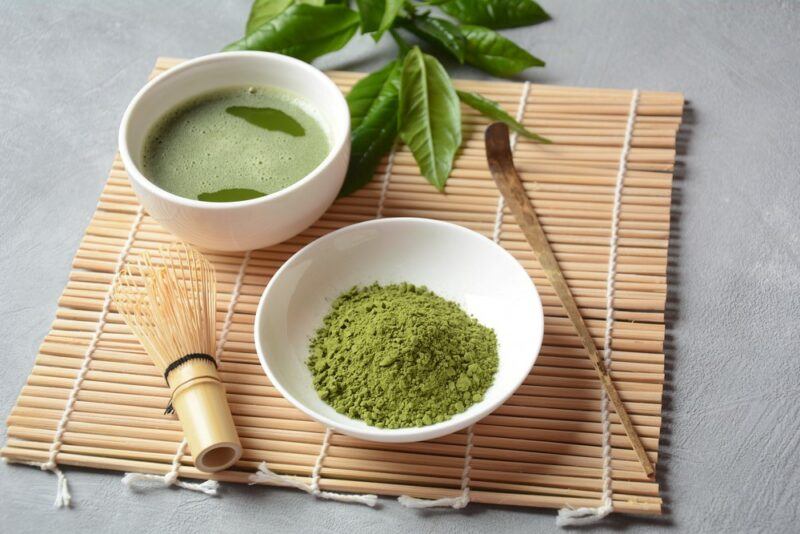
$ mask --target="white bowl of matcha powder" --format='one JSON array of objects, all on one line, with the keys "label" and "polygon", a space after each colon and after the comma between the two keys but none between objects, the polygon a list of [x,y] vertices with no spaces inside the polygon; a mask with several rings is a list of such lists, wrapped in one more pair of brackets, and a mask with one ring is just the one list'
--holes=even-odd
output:
[{"label": "white bowl of matcha powder", "polygon": [[306,246],[279,269],[264,291],[256,314],[255,341],[261,363],[274,386],[296,407],[320,423],[351,436],[374,441],[409,442],[431,439],[461,430],[492,412],[510,397],[529,374],[541,347],[543,332],[543,313],[537,290],[523,267],[505,250],[482,235],[456,225],[426,219],[398,218],[369,221],[340,229]]}]

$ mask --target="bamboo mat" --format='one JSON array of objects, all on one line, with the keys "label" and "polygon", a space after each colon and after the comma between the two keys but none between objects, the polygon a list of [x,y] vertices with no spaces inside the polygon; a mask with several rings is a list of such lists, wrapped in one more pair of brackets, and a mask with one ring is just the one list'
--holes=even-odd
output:
[{"label": "bamboo mat", "polygon": [[[378,216],[418,216],[450,221],[495,238],[521,262],[537,284],[546,314],[544,344],[532,373],[509,401],[474,427],[469,476],[470,501],[532,507],[597,506],[601,503],[603,464],[599,381],[574,331],[517,225],[507,210],[497,221],[498,195],[486,166],[482,138],[486,120],[464,107],[464,146],[443,196],[421,178],[410,153],[402,146],[378,170],[374,182],[351,197],[339,199],[313,227],[283,244],[246,254],[211,254],[219,278],[218,331],[228,317],[232,319],[222,346],[221,371],[245,452],[237,466],[212,478],[243,484],[264,460],[274,472],[310,479],[326,430],[294,408],[268,383],[255,353],[252,331],[257,301],[270,277],[284,261],[304,245],[337,228]],[[76,257],[51,330],[42,344],[33,369],[7,421],[9,437],[1,455],[10,461],[45,462],[82,363],[89,362],[58,449],[57,464],[157,474],[168,473],[182,439],[179,422],[163,413],[169,389],[106,298],[122,256],[130,259],[173,238],[140,209],[117,157]],[[556,87],[507,82],[458,81],[457,87],[477,91],[500,102],[509,114],[522,117],[525,125],[554,142],[543,146],[519,137],[515,150],[515,161],[597,346],[602,347],[606,313],[606,283],[614,189],[631,96],[631,91]],[[663,351],[667,253],[675,143],[684,101],[678,93],[641,92],[638,105],[621,204],[612,350],[614,379],[653,462],[657,460],[664,372]],[[460,494],[467,436],[465,431],[429,442],[396,445],[365,442],[333,432],[319,479],[322,490],[438,498]],[[623,512],[658,514],[662,510],[658,484],[645,478],[615,413],[610,415],[614,509]],[[362,74],[331,71],[333,80],[346,92]],[[194,468],[190,454],[181,457],[180,477],[209,478]],[[154,76],[180,62],[162,57],[157,63]]]}]

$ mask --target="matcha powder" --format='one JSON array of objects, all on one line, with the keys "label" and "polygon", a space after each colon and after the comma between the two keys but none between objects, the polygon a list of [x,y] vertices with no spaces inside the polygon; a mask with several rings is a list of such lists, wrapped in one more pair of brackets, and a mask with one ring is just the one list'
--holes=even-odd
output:
[{"label": "matcha powder", "polygon": [[332,304],[331,310],[311,342],[308,366],[313,376],[313,383],[320,397],[339,412],[378,427],[393,428],[421,426],[443,421],[481,400],[493,381],[498,365],[497,339],[493,330],[482,325],[453,302],[443,299],[424,287],[404,283],[382,286],[356,287],[339,296]]}]

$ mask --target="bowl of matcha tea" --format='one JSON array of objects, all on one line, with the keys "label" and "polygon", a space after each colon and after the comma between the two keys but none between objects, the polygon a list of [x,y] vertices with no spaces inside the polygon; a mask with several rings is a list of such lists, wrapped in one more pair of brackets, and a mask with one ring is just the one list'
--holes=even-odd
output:
[{"label": "bowl of matcha tea", "polygon": [[136,95],[126,111],[119,131],[120,154],[138,199],[150,215],[176,236],[205,249],[235,251],[248,250],[273,245],[296,235],[317,220],[332,203],[341,187],[349,157],[349,111],[342,93],[328,77],[307,63],[282,55],[263,52],[227,52],[198,58],[184,63],[155,78]]}]

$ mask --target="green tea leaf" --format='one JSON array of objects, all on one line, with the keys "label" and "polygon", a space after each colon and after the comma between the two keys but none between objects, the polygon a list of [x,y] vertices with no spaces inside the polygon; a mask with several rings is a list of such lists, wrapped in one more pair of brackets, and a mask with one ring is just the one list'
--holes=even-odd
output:
[{"label": "green tea leaf", "polygon": [[503,122],[508,125],[510,129],[527,138],[542,143],[551,143],[548,139],[542,137],[528,130],[520,123],[501,108],[498,103],[477,93],[457,90],[457,93],[462,102],[475,109],[485,116],[494,120]]},{"label": "green tea leaf", "polygon": [[464,25],[460,28],[466,40],[465,58],[466,62],[496,76],[507,77],[512,76],[530,67],[546,65],[545,63],[518,46],[513,42],[490,29],[479,26]]},{"label": "green tea leaf", "polygon": [[351,89],[346,98],[350,110],[351,122],[351,130],[356,130],[366,116],[369,112],[378,97],[384,90],[386,85],[392,82],[392,76],[398,68],[398,61],[394,60],[389,63],[381,69],[366,76],[357,82]]},{"label": "green tea leaf", "polygon": [[458,26],[447,20],[430,16],[426,17],[419,17],[412,19],[399,19],[400,25],[412,33],[425,40],[447,51],[451,54],[462,64],[465,59],[465,47],[466,43],[465,38]]},{"label": "green tea leaf", "polygon": [[399,62],[393,61],[381,70],[362,79],[353,88],[348,96],[352,119],[351,152],[347,174],[339,196],[346,196],[359,189],[372,180],[376,169],[384,155],[389,152],[397,138],[398,104],[398,97],[402,67]]},{"label": "green tea leaf", "polygon": [[198,195],[198,200],[210,202],[233,202],[253,199],[265,196],[265,194],[256,190],[244,188],[231,188],[229,189],[224,189],[214,192],[202,193]]},{"label": "green tea leaf", "polygon": [[377,33],[375,38],[376,42],[384,32],[390,29],[404,4],[404,0],[386,0],[386,5],[382,19]]},{"label": "green tea leaf", "polygon": [[459,102],[451,81],[443,66],[433,57],[423,53],[416,46],[405,57],[401,78],[398,116],[400,137],[408,145],[423,175],[438,189],[442,191],[449,176],[456,153],[461,143],[461,119]]},{"label": "green tea leaf", "polygon": [[375,32],[373,36],[376,42],[379,40],[385,31],[392,27],[394,21],[403,5],[403,0],[356,0],[362,23],[361,28],[363,33]]},{"label": "green tea leaf", "polygon": [[324,0],[255,0],[251,8],[246,27],[245,35],[252,33],[262,25],[276,16],[295,3],[303,3],[318,6],[324,5]]},{"label": "green tea leaf", "polygon": [[379,28],[382,20],[385,8],[385,0],[355,0],[357,5],[361,20],[361,29],[362,33],[367,33],[375,31]]},{"label": "green tea leaf", "polygon": [[533,0],[452,0],[441,4],[441,8],[448,14],[467,24],[474,24],[496,29],[526,26],[540,23],[550,19],[550,15]]},{"label": "green tea leaf", "polygon": [[398,47],[398,58],[402,59],[411,49],[407,42],[401,37],[398,31],[394,28],[390,28],[389,32]]},{"label": "green tea leaf", "polygon": [[293,4],[293,0],[254,0],[247,22],[245,34],[248,35],[252,33],[262,25],[276,16]]},{"label": "green tea leaf", "polygon": [[272,51],[292,56],[305,61],[311,61],[317,57],[342,48],[353,36],[359,26],[359,17],[357,13],[341,5],[316,6],[305,4],[295,4],[260,26],[254,32],[227,46],[224,50],[251,50]]},{"label": "green tea leaf", "polygon": [[231,106],[226,108],[226,113],[242,119],[255,126],[263,129],[282,132],[294,137],[299,137],[305,135],[305,129],[298,121],[288,114],[278,109],[267,107]]}]

